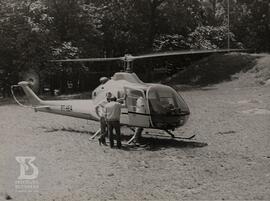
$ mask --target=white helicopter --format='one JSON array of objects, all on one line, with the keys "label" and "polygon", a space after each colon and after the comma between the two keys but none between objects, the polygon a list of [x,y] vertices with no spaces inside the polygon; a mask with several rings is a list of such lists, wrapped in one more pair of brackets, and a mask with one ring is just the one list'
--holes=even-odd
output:
[{"label": "white helicopter", "polygon": [[[172,88],[166,85],[149,83],[145,83],[138,78],[136,74],[132,72],[131,66],[131,62],[135,60],[140,59],[178,55],[218,53],[223,53],[235,51],[239,51],[239,49],[219,49],[215,50],[199,50],[167,52],[144,55],[139,56],[125,55],[124,57],[108,58],[64,59],[66,60],[53,60],[53,62],[78,62],[101,61],[109,61],[120,60],[124,62],[125,72],[116,72],[110,79],[105,77],[100,78],[101,83],[92,93],[92,99],[88,100],[42,100],[35,94],[31,88],[31,81],[22,81],[15,85],[11,86],[12,93],[15,100],[20,106],[25,106],[19,102],[15,96],[13,90],[16,87],[22,87],[23,90],[32,106],[31,106],[35,111],[44,112],[73,117],[89,120],[98,121],[100,120],[99,111],[99,107],[106,102],[106,94],[109,92],[119,99],[125,98],[126,105],[127,106],[121,109],[121,116],[120,123],[122,126],[126,126],[132,129],[137,127],[163,130],[172,137],[175,137],[172,132],[177,128],[183,126],[188,120],[190,113],[189,107],[181,96]],[[145,100],[146,106],[144,111],[136,112],[136,101],[141,97]],[[92,137],[93,140],[100,132],[99,129]],[[195,135],[186,138],[177,137],[181,139],[191,139],[195,137]],[[128,144],[134,140],[135,134],[128,142]]]}]

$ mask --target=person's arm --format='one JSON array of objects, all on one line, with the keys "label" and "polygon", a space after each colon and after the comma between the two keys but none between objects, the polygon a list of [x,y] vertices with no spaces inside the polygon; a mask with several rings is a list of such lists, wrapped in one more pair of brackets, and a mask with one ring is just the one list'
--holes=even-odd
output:
[{"label": "person's arm", "polygon": [[[123,98],[119,98],[118,101],[118,102],[121,106],[121,108],[123,108],[127,107],[126,101],[127,95],[125,94]],[[120,103],[120,101],[121,101],[121,102]]]},{"label": "person's arm", "polygon": [[127,106],[125,99],[124,102],[121,104],[120,102],[121,108],[126,108]]}]

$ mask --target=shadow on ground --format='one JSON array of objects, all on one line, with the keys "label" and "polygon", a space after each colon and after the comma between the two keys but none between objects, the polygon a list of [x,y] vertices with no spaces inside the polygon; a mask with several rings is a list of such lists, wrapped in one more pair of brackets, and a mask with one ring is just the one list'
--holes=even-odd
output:
[{"label": "shadow on ground", "polygon": [[[197,142],[193,140],[192,141],[188,140],[180,140],[169,138],[171,139],[163,138],[157,138],[147,137],[143,137],[141,140],[140,145],[135,144],[131,143],[130,145],[125,145],[131,150],[135,149],[134,150],[143,148],[143,149],[151,151],[155,151],[159,150],[163,148],[201,148],[206,146],[209,144],[202,142]],[[130,138],[130,136],[123,136],[122,139],[122,141],[128,141]]]},{"label": "shadow on ground", "polygon": [[[123,149],[127,151],[130,151],[134,150],[134,151],[143,149],[144,150],[154,151],[159,150],[163,148],[201,148],[206,146],[209,144],[202,142],[197,142],[193,140],[182,140],[170,138],[169,139],[164,137],[157,137],[158,135],[155,137],[142,137],[140,144],[136,144],[132,143],[128,145],[129,144],[125,144],[125,142],[129,141],[132,136],[130,135],[122,135],[121,138],[124,145],[123,144]],[[66,132],[82,134],[86,134],[90,136],[94,136],[94,132],[83,130],[78,130],[71,128],[64,128],[66,127],[58,128],[52,128],[42,127],[45,131],[46,133],[59,132],[59,131]],[[97,136],[96,139],[98,138]],[[108,143],[108,138],[107,141]]]},{"label": "shadow on ground", "polygon": [[56,128],[50,127],[52,128],[44,127],[40,127],[46,131],[43,132],[47,133],[51,133],[63,131],[62,132],[76,133],[81,134],[94,135],[95,133],[91,131],[81,130],[79,130],[71,128],[66,128],[64,127],[60,128]]}]

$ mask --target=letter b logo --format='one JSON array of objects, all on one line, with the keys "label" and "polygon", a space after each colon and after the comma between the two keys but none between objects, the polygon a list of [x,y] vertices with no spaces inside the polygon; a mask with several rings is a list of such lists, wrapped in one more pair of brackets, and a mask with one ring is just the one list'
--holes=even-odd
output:
[{"label": "letter b logo", "polygon": [[28,180],[36,179],[38,175],[38,169],[33,163],[33,161],[37,158],[35,157],[16,157],[16,161],[20,164],[20,177],[19,175],[18,179],[23,180],[23,179]]}]

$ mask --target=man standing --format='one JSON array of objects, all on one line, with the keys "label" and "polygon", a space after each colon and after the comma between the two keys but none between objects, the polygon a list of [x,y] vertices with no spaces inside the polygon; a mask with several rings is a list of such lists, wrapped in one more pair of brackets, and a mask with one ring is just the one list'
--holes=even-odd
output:
[{"label": "man standing", "polygon": [[108,126],[108,136],[109,134],[110,147],[113,148],[114,146],[113,134],[113,130],[114,128],[116,133],[117,147],[119,150],[122,146],[121,142],[120,125],[120,121],[121,109],[122,105],[115,100],[117,100],[116,97],[112,97],[110,102],[105,105],[105,116]]},{"label": "man standing", "polygon": [[107,145],[106,143],[106,139],[105,139],[108,132],[106,119],[105,118],[105,106],[109,101],[110,103],[111,96],[112,96],[111,92],[108,92],[106,95],[106,101],[103,102],[99,105],[97,109],[100,111],[96,112],[99,114],[100,118],[100,129],[101,135],[99,139],[98,139],[99,141],[100,146],[102,144],[106,146]]},{"label": "man standing", "polygon": [[[136,104],[136,113],[143,114],[145,114],[146,110],[145,108],[146,106],[145,99],[141,96],[137,99]],[[135,131],[135,143],[139,143],[140,145],[141,141],[141,137],[143,129],[144,128],[138,127],[137,127]]]}]

